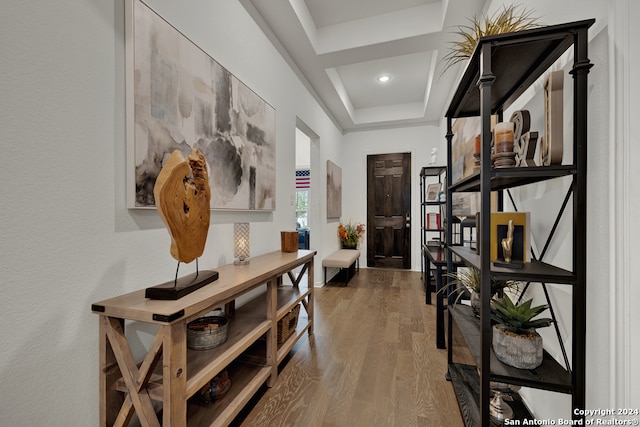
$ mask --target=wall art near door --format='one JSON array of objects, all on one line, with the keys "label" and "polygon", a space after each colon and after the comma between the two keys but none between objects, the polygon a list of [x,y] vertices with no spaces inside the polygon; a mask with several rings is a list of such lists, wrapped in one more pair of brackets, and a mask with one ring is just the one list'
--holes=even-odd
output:
[{"label": "wall art near door", "polygon": [[339,218],[342,213],[342,208],[341,204],[342,196],[342,187],[341,168],[329,160],[327,160],[327,218]]},{"label": "wall art near door", "polygon": [[127,0],[126,44],[127,64],[127,204],[129,208],[153,208],[155,204],[153,189],[156,179],[165,159],[177,148],[187,156],[193,148],[199,149],[205,156],[208,167],[212,209],[224,209],[275,210],[275,109],[266,102],[174,27],[140,0]]}]

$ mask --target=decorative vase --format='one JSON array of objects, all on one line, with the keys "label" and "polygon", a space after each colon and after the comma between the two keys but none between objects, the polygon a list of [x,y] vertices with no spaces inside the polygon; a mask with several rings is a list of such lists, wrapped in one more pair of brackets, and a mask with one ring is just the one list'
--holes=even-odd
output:
[{"label": "decorative vase", "polygon": [[348,240],[344,240],[346,241],[342,241],[342,248],[345,249],[356,249],[357,247],[357,243],[356,241]]},{"label": "decorative vase", "polygon": [[543,358],[543,348],[542,337],[535,331],[527,335],[519,335],[505,330],[496,324],[493,328],[493,349],[496,356],[499,360],[508,365],[521,369],[535,369],[541,365]]}]

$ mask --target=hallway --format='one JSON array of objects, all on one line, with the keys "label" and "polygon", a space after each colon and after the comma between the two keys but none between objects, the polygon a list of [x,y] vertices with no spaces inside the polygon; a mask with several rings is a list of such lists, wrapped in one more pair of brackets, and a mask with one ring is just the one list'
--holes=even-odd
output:
[{"label": "hallway", "polygon": [[235,425],[246,427],[253,426],[382,426],[386,427],[435,426],[463,426],[452,385],[444,379],[447,367],[446,350],[437,350],[435,346],[435,306],[425,305],[420,273],[411,271],[370,269],[363,268],[350,282],[348,287],[326,286],[316,290],[316,312],[315,334],[309,339],[303,339],[294,348],[289,359],[283,363],[278,383],[258,396],[238,418]]}]

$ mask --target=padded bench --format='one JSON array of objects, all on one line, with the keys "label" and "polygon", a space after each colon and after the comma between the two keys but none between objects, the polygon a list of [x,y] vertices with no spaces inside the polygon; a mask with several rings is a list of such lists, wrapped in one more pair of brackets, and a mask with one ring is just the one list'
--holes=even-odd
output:
[{"label": "padded bench", "polygon": [[351,272],[357,268],[359,271],[359,263],[360,251],[357,249],[341,249],[322,259],[322,265],[324,269],[324,283],[326,286],[327,280],[327,267],[331,267],[340,268],[340,271],[346,269],[345,287],[352,276]]}]

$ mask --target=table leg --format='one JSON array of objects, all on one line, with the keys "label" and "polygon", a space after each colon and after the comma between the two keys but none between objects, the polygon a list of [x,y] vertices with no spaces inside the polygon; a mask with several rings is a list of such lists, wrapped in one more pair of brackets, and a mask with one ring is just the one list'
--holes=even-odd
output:
[{"label": "table leg", "polygon": [[[106,336],[128,392],[125,398],[120,411],[116,417],[115,425],[126,425],[135,411],[143,427],[160,427],[160,423],[157,418],[147,388],[149,378],[162,347],[160,338],[155,338],[150,350],[140,368],[136,365],[125,335],[122,319],[102,316],[99,320],[102,324],[101,330]],[[182,423],[166,424],[164,425],[181,426],[186,426],[186,402]],[[168,385],[165,381],[165,397],[167,393]],[[163,335],[160,330],[156,336]],[[169,411],[164,406],[165,414]]]},{"label": "table leg", "polygon": [[[100,318],[99,327],[99,370],[100,406],[99,410],[100,414],[99,426],[104,427],[114,425],[119,411],[124,402],[122,394],[115,389],[116,382],[121,376],[112,346],[110,345],[106,329],[110,326]],[[128,411],[128,420],[134,411]],[[124,330],[123,321],[121,321],[121,326]]]},{"label": "table leg", "polygon": [[427,256],[426,252],[423,252],[424,261],[425,265],[425,273],[423,278],[423,282],[425,290],[426,298],[426,304],[431,304],[432,302],[431,294],[432,288],[430,284],[431,272],[431,263],[428,256]]},{"label": "table leg", "polygon": [[276,383],[278,371],[277,350],[277,280],[274,278],[267,283],[267,319],[271,321],[271,327],[267,333],[266,346],[266,358],[267,366],[271,367],[271,375],[267,381],[267,386],[272,387]]},{"label": "table leg", "polygon": [[437,266],[435,275],[436,281],[436,340],[437,348],[442,349],[446,348],[445,342],[444,325],[444,296],[442,292],[439,291],[442,289],[442,278],[443,274],[442,270],[442,266]]},{"label": "table leg", "polygon": [[313,258],[307,263],[308,269],[308,286],[309,292],[308,299],[307,312],[309,323],[308,335],[312,335],[314,331],[314,275],[314,259]]},{"label": "table leg", "polygon": [[163,425],[168,426],[172,426],[185,427],[187,418],[187,403],[184,397],[186,386],[187,373],[186,368],[187,363],[186,336],[186,326],[185,322],[177,322],[173,324],[160,326],[159,334],[163,333],[163,385],[164,389],[163,404]]}]

